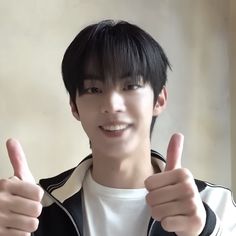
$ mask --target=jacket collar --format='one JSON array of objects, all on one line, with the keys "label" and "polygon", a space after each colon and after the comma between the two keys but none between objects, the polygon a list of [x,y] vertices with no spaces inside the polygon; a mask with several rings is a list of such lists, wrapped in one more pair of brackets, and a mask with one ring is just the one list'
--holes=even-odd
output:
[{"label": "jacket collar", "polygon": [[[81,190],[84,178],[88,169],[91,167],[92,163],[92,155],[90,154],[84,159],[80,162],[78,166],[60,174],[54,177],[45,179],[41,179],[39,183],[43,188],[45,191],[51,195],[61,203],[62,203],[66,200],[74,195]],[[161,169],[159,170],[163,171],[165,166],[165,161],[163,157],[158,152],[151,150],[152,161],[154,165],[156,165]]]},{"label": "jacket collar", "polygon": [[[92,165],[92,156],[91,154],[81,161],[78,166],[62,173],[54,177],[40,180],[40,184],[44,189],[46,193],[43,202],[43,206],[48,206],[52,204],[57,200],[62,206],[69,211],[75,222],[81,235],[83,235],[82,232],[83,225],[82,198],[81,200],[82,195],[81,193],[83,181],[87,171]],[[167,232],[161,226],[160,222],[156,221],[151,218],[149,223],[148,232],[149,236],[159,235],[163,235],[170,236],[176,234]],[[152,161],[153,165],[157,165],[162,172],[165,168],[165,160],[158,152],[151,150]],[[200,193],[206,186],[205,182],[195,180],[198,189]],[[47,195],[53,196],[48,198]]]},{"label": "jacket collar", "polygon": [[[40,184],[44,189],[45,191],[51,195],[61,203],[68,199],[80,191],[82,188],[83,181],[87,171],[91,166],[92,164],[92,155],[90,154],[84,159],[80,162],[78,166],[51,178],[45,179],[40,180]],[[160,169],[162,171],[164,171],[165,165],[165,160],[161,154],[155,151],[151,150],[151,154],[152,160],[153,165],[157,165]],[[195,180],[197,186],[200,193],[204,189],[205,185],[203,181]]]}]

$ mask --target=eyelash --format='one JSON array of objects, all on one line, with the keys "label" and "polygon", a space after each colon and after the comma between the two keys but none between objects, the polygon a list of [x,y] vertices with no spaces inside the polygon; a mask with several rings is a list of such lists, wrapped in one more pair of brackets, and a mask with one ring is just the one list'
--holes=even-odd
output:
[{"label": "eyelash", "polygon": [[141,84],[128,84],[124,86],[124,90],[126,91],[127,90],[136,90],[143,87]]},{"label": "eyelash", "polygon": [[[101,89],[97,87],[87,87],[89,88],[85,88],[82,93],[83,94],[101,94],[103,92],[102,89]],[[141,84],[136,83],[138,84],[128,84],[124,85],[123,90],[124,91],[129,91],[136,90],[143,87],[143,85]]]},{"label": "eyelash", "polygon": [[102,93],[102,90],[96,87],[88,87],[90,88],[86,88],[83,90],[83,94],[98,94]]}]

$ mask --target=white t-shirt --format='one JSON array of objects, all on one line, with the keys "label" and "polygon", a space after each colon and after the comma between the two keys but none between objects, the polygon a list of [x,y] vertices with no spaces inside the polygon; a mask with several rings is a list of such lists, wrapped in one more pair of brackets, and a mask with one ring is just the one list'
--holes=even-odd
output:
[{"label": "white t-shirt", "polygon": [[147,235],[148,224],[150,219],[150,213],[147,205],[145,199],[147,192],[146,188],[138,189],[119,189],[107,187],[99,184],[94,181],[91,174],[89,169],[84,180],[83,187],[84,225],[84,236],[123,236],[127,235],[136,236],[143,236]]}]

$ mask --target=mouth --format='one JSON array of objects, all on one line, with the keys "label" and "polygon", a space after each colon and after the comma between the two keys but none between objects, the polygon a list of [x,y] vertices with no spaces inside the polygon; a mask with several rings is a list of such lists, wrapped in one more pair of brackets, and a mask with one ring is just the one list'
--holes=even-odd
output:
[{"label": "mouth", "polygon": [[110,132],[121,131],[125,130],[131,125],[125,124],[118,124],[116,125],[110,125],[98,126],[104,131]]},{"label": "mouth", "polygon": [[99,127],[105,136],[109,137],[110,138],[115,138],[122,137],[127,131],[131,126],[131,124],[110,124],[106,125],[103,125],[99,126]]}]

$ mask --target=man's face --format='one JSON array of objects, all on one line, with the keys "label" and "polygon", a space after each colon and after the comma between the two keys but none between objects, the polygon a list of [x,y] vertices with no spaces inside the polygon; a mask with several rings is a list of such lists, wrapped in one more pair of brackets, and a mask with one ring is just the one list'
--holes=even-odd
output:
[{"label": "man's face", "polygon": [[76,97],[76,104],[79,118],[85,131],[90,139],[93,151],[106,154],[106,155],[129,154],[142,147],[150,144],[150,126],[152,118],[154,114],[154,96],[153,91],[149,84],[144,84],[142,78],[134,83],[131,78],[128,77],[123,79],[116,85],[107,86],[101,80],[85,80],[84,85],[84,89],[82,93]]}]

